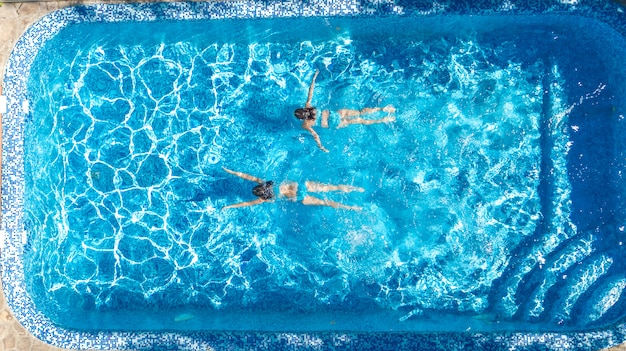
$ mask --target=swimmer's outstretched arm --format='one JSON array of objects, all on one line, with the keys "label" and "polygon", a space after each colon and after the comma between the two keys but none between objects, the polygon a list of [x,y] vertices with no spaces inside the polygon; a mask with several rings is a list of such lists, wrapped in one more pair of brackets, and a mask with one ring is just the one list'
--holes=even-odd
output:
[{"label": "swimmer's outstretched arm", "polygon": [[243,207],[252,206],[266,202],[266,200],[264,200],[261,198],[257,198],[257,199],[245,202],[243,202],[231,205],[228,205],[222,208],[222,211],[226,209],[233,208],[238,208]]},{"label": "swimmer's outstretched arm", "polygon": [[261,179],[256,177],[240,172],[233,171],[228,169],[224,167],[222,167],[224,171],[225,171],[231,174],[239,177],[243,179],[255,182],[259,184],[263,184],[265,182]]},{"label": "swimmer's outstretched arm", "polygon": [[319,72],[319,70],[316,70],[316,71],[313,78],[309,88],[307,100],[305,104],[306,109],[311,107],[312,96],[313,94],[316,77],[318,76]]},{"label": "swimmer's outstretched arm", "polygon": [[305,186],[308,192],[329,192],[333,191],[350,192],[364,192],[364,188],[348,185],[337,185],[327,184],[311,181],[306,181]]},{"label": "swimmer's outstretched arm", "polygon": [[312,136],[316,142],[318,146],[321,150],[325,152],[330,152],[322,145],[321,140],[319,136],[307,122],[308,121],[304,121],[302,125],[302,128],[308,131]]},{"label": "swimmer's outstretched arm", "polygon": [[311,196],[305,196],[302,202],[304,205],[321,206],[327,206],[339,209],[344,209],[349,210],[360,211],[363,209],[358,206],[349,206],[333,201],[319,199]]}]

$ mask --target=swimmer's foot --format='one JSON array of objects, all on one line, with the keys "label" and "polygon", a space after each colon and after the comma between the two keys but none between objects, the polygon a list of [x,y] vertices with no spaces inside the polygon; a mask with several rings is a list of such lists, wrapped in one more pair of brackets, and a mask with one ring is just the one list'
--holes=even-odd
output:
[{"label": "swimmer's foot", "polygon": [[355,191],[360,192],[364,192],[363,188],[350,185],[337,185],[321,183],[314,181],[305,181],[305,185],[308,192],[317,192],[317,193],[338,191],[345,192],[353,192]]},{"label": "swimmer's foot", "polygon": [[391,114],[395,113],[396,111],[395,107],[392,106],[392,105],[388,105],[384,107],[383,106],[382,111]]},{"label": "swimmer's foot", "polygon": [[379,121],[382,123],[389,123],[397,121],[395,116],[388,116],[383,118]]}]

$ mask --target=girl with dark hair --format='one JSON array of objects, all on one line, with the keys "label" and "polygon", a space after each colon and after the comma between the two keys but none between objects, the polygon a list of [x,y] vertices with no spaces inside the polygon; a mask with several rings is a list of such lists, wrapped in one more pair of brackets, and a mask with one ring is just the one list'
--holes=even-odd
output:
[{"label": "girl with dark hair", "polygon": [[[300,200],[304,205],[321,206],[327,206],[339,209],[355,210],[358,211],[362,208],[358,206],[349,206],[333,201],[321,199],[308,195],[309,192],[314,193],[329,192],[338,191],[347,193],[356,191],[363,192],[363,188],[347,185],[337,185],[325,184],[309,181],[305,181],[305,189],[299,191],[298,183],[290,181],[285,181],[279,185],[279,196],[295,202]],[[240,172],[233,171],[223,167],[226,172],[246,180],[254,182],[258,184],[251,190],[257,199],[226,206],[221,210],[250,206],[272,201],[275,197],[273,185],[273,181],[265,181],[259,178]]]},{"label": "girl with dark hair", "polygon": [[[341,109],[337,111],[341,122],[337,125],[337,129],[346,127],[351,124],[359,124],[368,125],[382,123],[386,123],[395,121],[395,116],[393,116],[395,109],[391,104],[384,107],[364,108],[360,110],[346,109]],[[317,109],[311,105],[315,82],[320,70],[316,70],[309,88],[307,100],[304,108],[299,108],[294,111],[295,117],[303,121],[302,128],[308,131],[312,136],[321,150],[325,152],[329,152],[322,144],[319,136],[313,128],[317,119]],[[378,119],[363,119],[361,116],[378,112],[381,111],[386,112],[388,116]],[[322,112],[322,119],[321,124],[322,128],[329,128],[328,121],[331,114],[327,109]]]},{"label": "girl with dark hair", "polygon": [[295,117],[303,121],[302,128],[310,132],[312,136],[321,150],[325,152],[329,152],[322,144],[319,136],[312,127],[315,125],[316,118],[317,112],[316,108],[311,105],[311,102],[316,78],[319,73],[319,70],[316,70],[313,78],[309,88],[307,100],[304,108],[297,108],[294,112]]}]

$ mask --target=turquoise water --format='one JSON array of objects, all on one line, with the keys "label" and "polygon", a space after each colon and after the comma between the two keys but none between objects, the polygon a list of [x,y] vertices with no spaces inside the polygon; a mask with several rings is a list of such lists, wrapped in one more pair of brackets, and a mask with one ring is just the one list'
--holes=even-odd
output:
[{"label": "turquoise water", "polygon": [[[26,131],[26,208],[30,238],[25,256],[28,285],[38,307],[61,326],[84,329],[337,330],[445,330],[521,328],[580,328],[617,319],[626,278],[616,272],[616,253],[603,254],[595,244],[609,219],[603,214],[611,205],[595,203],[582,183],[593,185],[598,174],[611,176],[597,164],[612,160],[608,145],[583,146],[591,161],[572,162],[571,150],[578,151],[578,140],[604,134],[603,124],[585,124],[585,117],[604,111],[620,114],[610,100],[614,93],[593,50],[584,45],[570,46],[569,30],[532,24],[534,31],[496,19],[454,24],[464,30],[451,34],[440,21],[312,19],[167,23],[74,25],[61,31],[37,56],[29,79],[33,110]],[[362,207],[361,212],[312,206],[281,200],[252,207],[221,211],[223,206],[253,199],[251,183],[223,172],[222,166],[269,180],[345,184],[364,188],[364,192],[321,194],[326,199]],[[338,129],[333,118],[329,129],[315,127],[329,153],[322,152],[292,113],[303,105],[315,69],[320,71],[312,101],[320,110],[394,105],[396,122]],[[587,306],[578,301],[589,297],[596,304]],[[576,49],[579,56],[559,55]],[[582,309],[589,318],[574,317]],[[580,129],[591,136],[575,136]]]}]

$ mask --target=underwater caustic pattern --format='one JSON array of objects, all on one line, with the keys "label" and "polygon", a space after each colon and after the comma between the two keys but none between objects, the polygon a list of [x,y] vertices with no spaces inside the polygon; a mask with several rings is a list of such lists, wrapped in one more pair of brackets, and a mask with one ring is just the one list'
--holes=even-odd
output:
[{"label": "underwater caustic pattern", "polygon": [[[565,163],[569,142],[567,130],[542,121],[549,109],[545,100],[546,77],[559,82],[559,67],[540,55],[519,50],[511,40],[492,42],[478,35],[369,40],[338,27],[328,38],[277,41],[274,32],[254,40],[210,41],[209,35],[180,40],[142,34],[135,44],[108,36],[98,39],[87,35],[79,45],[72,42],[73,28],[63,31],[47,45],[64,44],[65,50],[38,56],[30,80],[34,110],[27,126],[26,156],[28,229],[32,236],[26,261],[29,290],[56,319],[63,319],[63,311],[165,310],[191,306],[208,310],[288,313],[389,311],[401,323],[432,312],[480,314],[488,311],[490,288],[506,269],[512,249],[539,230],[545,201],[564,215],[552,226],[568,229],[569,194]],[[316,207],[281,200],[248,208],[219,211],[225,205],[253,199],[250,183],[224,173],[222,166],[278,182],[285,180],[348,184],[366,189],[363,193],[329,194],[327,198],[363,207],[362,212]],[[316,129],[330,153],[322,153],[293,116],[293,109],[303,106],[314,70],[320,70],[312,103],[321,110],[394,105],[396,122],[336,129],[331,113],[331,129]],[[540,198],[541,149],[547,144],[553,149],[552,179],[563,191],[560,197]],[[555,116],[565,117],[558,89],[552,89],[550,102]],[[502,303],[501,309],[513,314],[518,306]],[[623,279],[614,285],[623,290]]]}]

